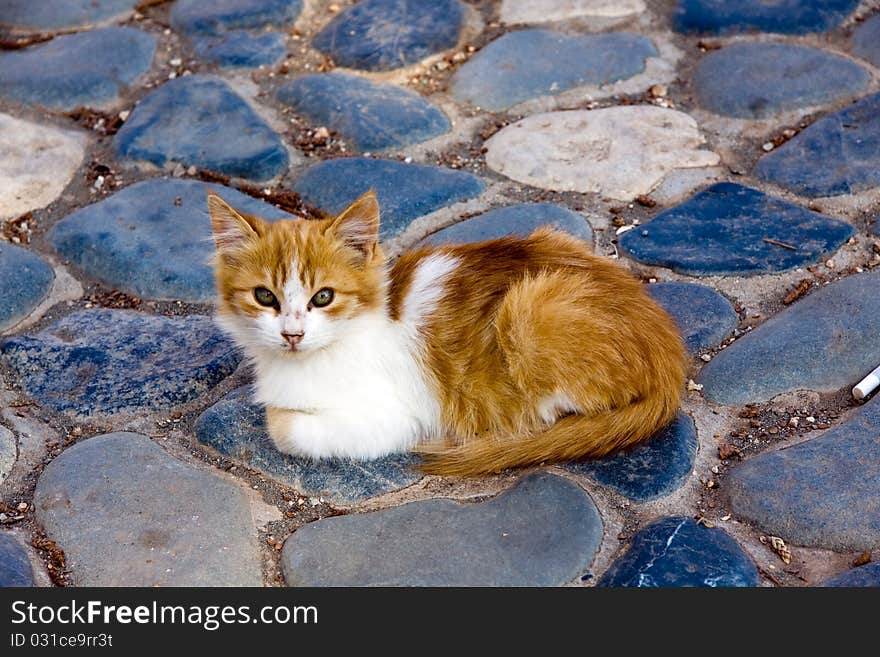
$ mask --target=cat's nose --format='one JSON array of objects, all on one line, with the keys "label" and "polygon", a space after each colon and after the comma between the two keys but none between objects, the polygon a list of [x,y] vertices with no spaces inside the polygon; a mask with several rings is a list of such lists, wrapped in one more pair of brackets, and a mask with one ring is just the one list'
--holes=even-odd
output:
[{"label": "cat's nose", "polygon": [[288,342],[290,346],[295,348],[302,340],[304,336],[304,331],[299,331],[290,333],[283,332],[282,337]]}]

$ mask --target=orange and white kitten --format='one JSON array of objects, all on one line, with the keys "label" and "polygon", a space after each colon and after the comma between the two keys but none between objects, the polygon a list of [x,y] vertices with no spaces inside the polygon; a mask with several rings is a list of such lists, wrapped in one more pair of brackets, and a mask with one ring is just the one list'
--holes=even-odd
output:
[{"label": "orange and white kitten", "polygon": [[207,199],[217,248],[215,264],[219,298],[218,319],[245,352],[255,368],[257,401],[266,406],[268,432],[281,452],[314,457],[372,458],[413,449],[426,453],[425,471],[449,475],[475,475],[517,466],[603,455],[646,439],[670,421],[678,408],[685,372],[684,344],[672,320],[631,274],[611,260],[594,255],[586,244],[561,232],[542,228],[526,238],[510,237],[479,243],[422,248],[403,254],[389,270],[378,240],[379,208],[374,192],[368,192],[335,218],[267,221],[238,212],[214,194]]}]

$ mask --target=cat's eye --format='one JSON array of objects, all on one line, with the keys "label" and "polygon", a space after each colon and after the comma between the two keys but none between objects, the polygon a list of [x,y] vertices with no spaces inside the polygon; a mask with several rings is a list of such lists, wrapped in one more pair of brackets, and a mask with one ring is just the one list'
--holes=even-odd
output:
[{"label": "cat's eye", "polygon": [[262,287],[258,287],[254,289],[254,299],[261,305],[269,307],[278,307],[279,305],[277,298],[270,290]]},{"label": "cat's eye", "polygon": [[322,288],[311,298],[311,304],[316,307],[324,307],[330,304],[334,298],[334,291],[329,288]]}]

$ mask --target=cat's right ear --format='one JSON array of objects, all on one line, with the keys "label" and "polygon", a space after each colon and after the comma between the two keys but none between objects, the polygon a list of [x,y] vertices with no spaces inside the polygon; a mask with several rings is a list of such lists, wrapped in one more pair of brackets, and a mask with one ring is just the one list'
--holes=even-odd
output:
[{"label": "cat's right ear", "polygon": [[332,221],[330,227],[334,234],[348,246],[368,257],[373,252],[378,240],[380,210],[375,191],[371,189],[356,200]]},{"label": "cat's right ear", "polygon": [[260,235],[251,221],[237,211],[216,194],[210,193],[207,198],[207,203],[211,220],[212,230],[217,248],[219,252],[235,251]]}]

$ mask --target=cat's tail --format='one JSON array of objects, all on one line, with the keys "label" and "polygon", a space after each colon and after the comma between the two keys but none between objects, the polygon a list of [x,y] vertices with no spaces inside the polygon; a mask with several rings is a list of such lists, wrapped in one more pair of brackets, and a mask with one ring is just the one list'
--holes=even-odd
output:
[{"label": "cat's tail", "polygon": [[591,416],[576,414],[563,417],[545,430],[523,438],[481,440],[454,446],[428,445],[417,450],[426,458],[420,468],[425,472],[444,476],[475,476],[493,473],[509,468],[585,458],[601,457],[622,448],[634,445],[648,438],[672,421],[677,411],[679,395],[658,393],[628,405]]}]

